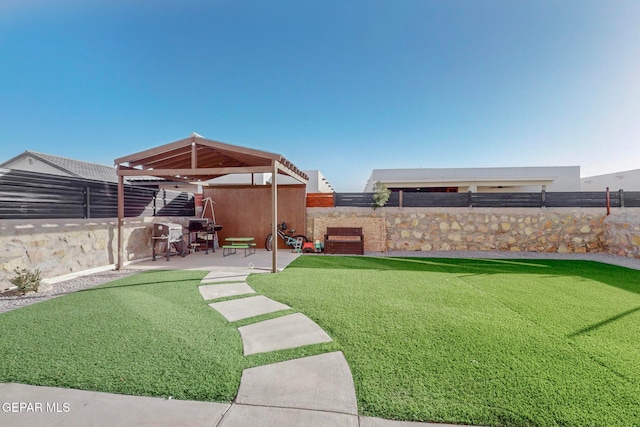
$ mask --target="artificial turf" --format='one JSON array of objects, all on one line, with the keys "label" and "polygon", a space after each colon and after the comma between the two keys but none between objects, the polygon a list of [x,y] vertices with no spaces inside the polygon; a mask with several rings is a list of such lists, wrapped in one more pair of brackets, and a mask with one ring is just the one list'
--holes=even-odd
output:
[{"label": "artificial turf", "polygon": [[209,309],[198,292],[197,286],[206,272],[166,271],[139,274],[100,286],[5,313],[0,316],[0,382],[14,382],[92,390],[124,394],[172,397],[177,399],[231,401],[236,395],[243,366],[241,341],[235,329]]},{"label": "artificial turf", "polygon": [[331,335],[348,360],[354,379],[360,413],[365,415],[394,419],[499,426],[507,425],[520,426],[628,426],[640,424],[640,271],[586,261],[542,261],[343,257],[305,256],[295,261],[282,274],[250,276],[250,283],[257,291],[286,304],[310,317]]},{"label": "artificial turf", "polygon": [[[588,426],[639,425],[640,415],[640,272],[592,262],[301,256],[281,274],[250,275],[249,284],[259,292],[291,306],[292,310],[228,324],[196,291],[205,272],[171,271],[144,273],[0,315],[0,382],[15,382],[148,396],[170,396],[179,399],[229,402],[235,397],[243,368],[336,350],[343,350],[353,374],[361,414],[393,419],[499,426]],[[332,343],[243,357],[241,340],[236,327],[295,311],[306,313],[334,338]]]},{"label": "artificial turf", "polygon": [[138,274],[89,289],[0,314],[0,382],[11,382],[125,394],[191,400],[231,402],[238,392],[242,369],[336,350],[335,342],[244,357],[241,339],[237,327],[292,312],[284,311],[230,323],[207,305],[212,301],[204,301],[198,291],[201,280],[208,272],[180,271],[157,271]]}]

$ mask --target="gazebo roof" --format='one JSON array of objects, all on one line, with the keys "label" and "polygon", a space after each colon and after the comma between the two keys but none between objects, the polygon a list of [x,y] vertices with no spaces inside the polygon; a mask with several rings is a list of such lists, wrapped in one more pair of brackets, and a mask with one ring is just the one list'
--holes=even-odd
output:
[{"label": "gazebo roof", "polygon": [[[228,174],[247,173],[272,173],[271,191],[272,195],[272,234],[277,235],[278,212],[277,205],[277,174],[287,175],[303,183],[307,183],[308,177],[294,165],[281,155],[228,144],[206,139],[194,132],[189,138],[181,140],[119,158],[114,161],[118,175],[118,254],[117,269],[123,266],[123,240],[122,231],[124,215],[124,176],[154,176],[176,181],[196,182],[205,181]],[[272,272],[277,272],[277,245],[274,245],[272,252]]]},{"label": "gazebo roof", "polygon": [[154,176],[172,180],[192,182],[206,181],[223,175],[239,173],[273,173],[275,164],[279,173],[290,176],[305,184],[309,178],[293,164],[281,155],[229,144],[207,139],[194,132],[190,137],[119,158],[114,161],[118,169],[118,175],[125,176]]}]

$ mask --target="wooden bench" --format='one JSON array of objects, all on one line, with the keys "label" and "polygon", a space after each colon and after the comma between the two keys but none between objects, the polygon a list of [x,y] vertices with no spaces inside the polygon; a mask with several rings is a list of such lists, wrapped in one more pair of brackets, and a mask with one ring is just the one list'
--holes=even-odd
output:
[{"label": "wooden bench", "polygon": [[324,245],[325,253],[330,254],[347,254],[364,255],[364,237],[362,233],[362,227],[328,227],[325,235],[324,236]]}]

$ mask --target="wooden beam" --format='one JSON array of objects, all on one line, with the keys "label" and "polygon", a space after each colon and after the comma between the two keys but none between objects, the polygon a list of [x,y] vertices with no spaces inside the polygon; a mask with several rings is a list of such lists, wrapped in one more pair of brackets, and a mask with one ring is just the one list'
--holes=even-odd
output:
[{"label": "wooden beam", "polygon": [[198,145],[212,148],[223,151],[239,153],[255,157],[272,160],[278,160],[283,157],[279,154],[242,147],[198,137],[190,137],[178,141],[153,148],[116,159],[114,164],[128,163],[130,162],[143,163],[146,158],[160,155],[178,149],[188,147],[193,141]]},{"label": "wooden beam", "polygon": [[118,176],[118,202],[117,213],[118,217],[117,222],[117,256],[116,269],[119,270],[123,267],[123,256],[122,252],[123,248],[123,235],[124,207],[124,176]]},{"label": "wooden beam", "polygon": [[161,154],[170,151],[178,149],[186,145],[191,143],[191,138],[187,138],[182,140],[181,140],[143,151],[119,158],[114,161],[115,164],[119,164],[139,161],[141,159]]},{"label": "wooden beam", "polygon": [[278,208],[277,185],[278,166],[279,162],[276,160],[274,160],[273,165],[273,173],[271,182],[272,188],[272,230],[271,230],[273,238],[272,253],[272,266],[271,273],[277,273],[277,249],[279,240],[277,230],[278,232]]},{"label": "wooden beam", "polygon": [[220,175],[244,173],[268,173],[274,170],[269,166],[250,166],[248,167],[231,167],[209,168],[188,168],[166,169],[128,169],[124,167],[118,169],[118,176],[174,176],[179,175],[188,176],[211,175]]},{"label": "wooden beam", "polygon": [[285,166],[278,162],[278,169],[283,172],[287,175],[295,179],[304,184],[306,184],[308,180],[304,178],[299,174],[292,169]]},{"label": "wooden beam", "polygon": [[191,147],[191,168],[194,169],[198,168],[198,161],[197,150],[195,142],[192,142]]}]

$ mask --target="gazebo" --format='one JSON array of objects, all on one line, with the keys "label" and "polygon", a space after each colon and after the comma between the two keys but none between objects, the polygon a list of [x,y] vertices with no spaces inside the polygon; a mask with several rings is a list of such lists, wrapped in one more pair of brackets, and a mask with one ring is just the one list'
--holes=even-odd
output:
[{"label": "gazebo", "polygon": [[[117,269],[122,268],[123,248],[122,232],[124,217],[124,177],[151,176],[162,178],[172,181],[199,184],[220,176],[231,174],[264,173],[271,173],[272,233],[277,236],[278,213],[277,208],[277,176],[281,174],[289,176],[304,184],[307,182],[308,177],[282,155],[238,146],[207,139],[194,132],[188,138],[115,159],[118,177],[118,229],[117,252]],[[274,245],[272,255],[272,272],[277,272],[277,245]]]}]

